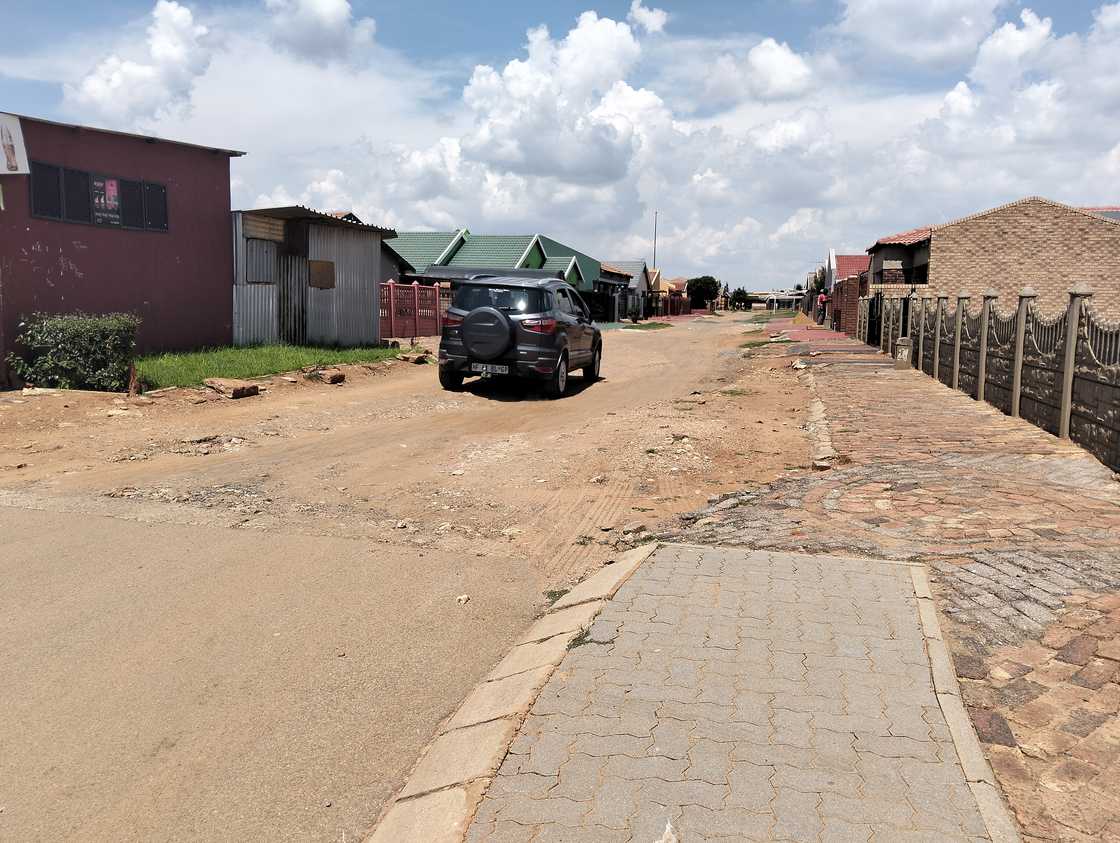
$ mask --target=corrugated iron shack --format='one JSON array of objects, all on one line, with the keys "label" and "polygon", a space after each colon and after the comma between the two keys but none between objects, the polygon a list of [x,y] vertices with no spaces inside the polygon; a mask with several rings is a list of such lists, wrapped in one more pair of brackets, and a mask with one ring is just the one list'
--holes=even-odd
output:
[{"label": "corrugated iron shack", "polygon": [[362,223],[299,206],[238,211],[233,214],[234,266],[233,309],[233,339],[237,346],[279,342],[302,345],[355,346],[376,344],[380,340],[378,286],[387,271],[381,241],[397,236],[394,230]]}]

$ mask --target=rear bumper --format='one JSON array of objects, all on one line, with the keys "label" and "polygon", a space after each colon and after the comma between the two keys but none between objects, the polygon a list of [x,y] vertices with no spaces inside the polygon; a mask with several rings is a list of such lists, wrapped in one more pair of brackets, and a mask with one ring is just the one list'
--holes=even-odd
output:
[{"label": "rear bumper", "polygon": [[438,363],[441,370],[469,375],[479,374],[471,371],[472,362],[510,366],[510,376],[530,378],[545,378],[551,375],[555,370],[559,356],[536,350],[529,352],[520,350],[516,359],[509,354],[497,359],[484,361],[473,359],[468,355],[440,347],[438,358]]}]

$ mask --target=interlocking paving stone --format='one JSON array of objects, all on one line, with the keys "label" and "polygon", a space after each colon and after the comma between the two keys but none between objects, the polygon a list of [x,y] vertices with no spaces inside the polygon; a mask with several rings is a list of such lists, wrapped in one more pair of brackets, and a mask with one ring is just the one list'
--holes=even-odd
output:
[{"label": "interlocking paving stone", "polygon": [[[668,546],[652,555],[603,609],[620,632],[615,642],[577,647],[568,653],[538,699],[481,807],[469,840],[503,839],[510,822],[519,824],[523,840],[554,839],[589,841],[613,838],[656,842],[668,828],[681,840],[834,840],[903,839],[908,832],[941,839],[984,839],[983,827],[934,695],[909,567],[856,559],[824,561],[797,554]],[[808,622],[814,642],[842,643],[842,654],[797,649]],[[575,696],[584,702],[577,714],[559,710],[555,702]],[[775,647],[758,645],[759,621]],[[674,600],[673,611],[660,611],[662,599]],[[627,719],[634,732],[613,733]],[[625,662],[617,662],[619,641],[624,641]],[[729,591],[742,599],[728,611]],[[627,642],[630,625],[643,631]],[[775,601],[795,594],[797,603]]]},{"label": "interlocking paving stone", "polygon": [[[1120,780],[1120,758],[1110,750],[1120,730],[1120,664],[1114,673],[1101,659],[1120,663],[1120,482],[1087,452],[916,372],[850,365],[839,352],[811,372],[838,459],[828,472],[792,472],[772,482],[726,497],[736,505],[689,514],[658,534],[662,539],[706,545],[921,561],[930,568],[930,596],[935,597],[943,635],[957,666],[961,697],[978,726],[1001,787],[1026,837],[1043,839],[1120,841],[1120,799],[1101,800],[1093,788]],[[1085,759],[1095,768],[1088,783],[1067,776],[1069,759]],[[910,697],[898,687],[880,687],[889,702]],[[855,635],[849,624],[832,625],[840,640]],[[933,723],[930,736],[943,741],[944,728]],[[853,351],[865,350],[858,342],[838,340]],[[987,728],[1006,720],[1009,728]]]}]

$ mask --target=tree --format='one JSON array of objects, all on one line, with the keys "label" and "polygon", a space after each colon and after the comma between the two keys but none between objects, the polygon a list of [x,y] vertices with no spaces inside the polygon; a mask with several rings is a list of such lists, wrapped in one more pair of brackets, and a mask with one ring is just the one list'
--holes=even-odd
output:
[{"label": "tree", "polygon": [[824,267],[822,266],[817,268],[814,276],[813,289],[814,293],[818,293],[823,290],[824,290],[826,282],[826,275]]},{"label": "tree", "polygon": [[803,290],[805,286],[801,283],[799,282],[795,284],[794,290],[799,292]]},{"label": "tree", "polygon": [[750,299],[747,291],[741,288],[738,288],[732,292],[730,298],[732,309],[749,309],[750,305]]},{"label": "tree", "polygon": [[708,302],[715,300],[718,296],[720,291],[720,284],[714,277],[706,275],[687,280],[686,289],[692,307],[701,308],[706,307]]}]

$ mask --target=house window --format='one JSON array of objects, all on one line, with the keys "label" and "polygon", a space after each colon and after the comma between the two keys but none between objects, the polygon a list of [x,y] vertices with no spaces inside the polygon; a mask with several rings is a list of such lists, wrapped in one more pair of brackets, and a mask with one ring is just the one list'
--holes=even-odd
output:
[{"label": "house window", "polygon": [[33,215],[52,219],[62,219],[62,181],[60,168],[50,165],[33,162],[31,166],[31,177],[32,209]]},{"label": "house window", "polygon": [[168,212],[166,187],[162,184],[116,178],[39,162],[31,162],[31,203],[33,216],[49,219],[103,226],[168,231]]},{"label": "house window", "polygon": [[92,209],[90,191],[90,176],[88,172],[66,169],[63,173],[64,216],[66,220],[73,222],[89,223],[92,218]]},{"label": "house window", "polygon": [[119,180],[121,210],[120,208],[120,225],[129,228],[144,228],[144,198],[143,185],[140,181],[126,180]]},{"label": "house window", "polygon": [[166,189],[163,185],[144,182],[144,224],[146,228],[165,232],[168,228],[168,214]]},{"label": "house window", "polygon": [[309,282],[311,287],[319,289],[334,289],[336,285],[335,282],[335,263],[330,261],[308,260],[310,275]]}]

